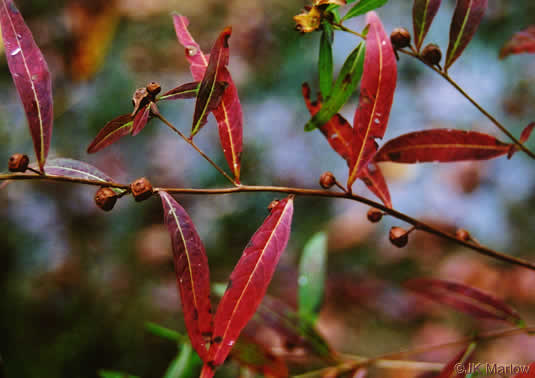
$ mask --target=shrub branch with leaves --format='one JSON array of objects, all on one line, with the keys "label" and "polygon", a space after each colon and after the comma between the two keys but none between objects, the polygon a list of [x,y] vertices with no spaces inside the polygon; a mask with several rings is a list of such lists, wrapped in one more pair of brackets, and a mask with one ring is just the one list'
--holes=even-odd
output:
[{"label": "shrub branch with leaves", "polygon": [[[180,85],[161,94],[160,84],[152,82],[134,92],[132,113],[121,115],[107,123],[87,148],[88,153],[96,153],[129,134],[135,136],[153,119],[160,121],[176,133],[226,178],[231,186],[222,188],[187,188],[153,187],[148,179],[142,177],[130,184],[121,184],[88,163],[64,158],[46,160],[52,136],[53,111],[51,80],[46,62],[13,0],[1,0],[0,21],[8,65],[27,117],[37,162],[32,164],[26,154],[14,154],[9,161],[9,173],[0,175],[0,181],[43,180],[100,187],[95,196],[96,205],[109,212],[119,198],[131,194],[138,202],[158,195],[161,199],[165,223],[171,237],[178,290],[180,294],[188,338],[156,325],[147,326],[153,333],[185,344],[182,353],[169,369],[178,369],[195,356],[191,346],[203,362],[201,377],[211,377],[229,355],[241,364],[269,376],[287,376],[289,372],[285,362],[256,340],[248,327],[260,321],[288,335],[324,360],[330,366],[301,376],[337,376],[347,372],[355,373],[370,365],[388,369],[401,367],[440,372],[440,377],[452,376],[454,363],[467,361],[478,342],[535,330],[525,325],[518,312],[494,296],[462,284],[427,278],[411,279],[405,286],[410,290],[477,318],[488,318],[513,324],[514,328],[485,333],[448,344],[464,348],[449,364],[431,364],[408,360],[409,356],[445,346],[441,345],[369,358],[345,355],[334,351],[314,328],[324,289],[326,257],[326,234],[316,234],[307,245],[300,264],[299,287],[299,309],[297,313],[265,294],[280,258],[289,240],[295,199],[302,196],[347,199],[369,205],[368,220],[378,223],[385,214],[410,224],[411,228],[392,227],[389,240],[397,247],[405,247],[412,232],[427,232],[492,258],[535,271],[535,264],[486,247],[475,240],[464,229],[452,234],[396,210],[393,206],[387,183],[380,169],[382,162],[411,164],[429,162],[453,162],[491,159],[506,155],[510,158],[519,150],[535,159],[535,154],[524,145],[535,125],[530,123],[518,139],[467,93],[448,75],[449,68],[458,60],[476,32],[487,7],[487,0],[457,0],[451,24],[449,44],[443,67],[441,49],[435,44],[423,45],[426,35],[441,4],[441,0],[415,0],[413,10],[414,37],[404,28],[395,29],[389,37],[374,9],[386,4],[387,0],[360,0],[341,17],[339,11],[356,0],[317,0],[294,20],[302,33],[321,32],[318,69],[320,93],[312,100],[310,85],[303,84],[302,93],[311,117],[305,124],[305,131],[319,130],[333,149],[348,163],[347,185],[343,185],[329,172],[323,173],[319,183],[322,189],[245,185],[240,177],[243,139],[243,116],[237,89],[228,70],[232,28],[226,28],[220,33],[208,55],[203,52],[188,30],[188,18],[173,14],[175,31],[190,66],[193,82]],[[231,274],[216,310],[212,315],[210,272],[204,247],[189,214],[170,194],[215,195],[246,192],[272,192],[289,195],[269,205],[270,213],[252,237]],[[379,145],[387,127],[396,87],[399,53],[415,58],[444,78],[510,139],[510,144],[482,132],[448,129],[433,129],[407,133]],[[217,120],[221,145],[230,174],[202,151],[194,141],[210,114]],[[159,112],[158,102],[196,98],[190,135],[184,134]],[[359,39],[334,80],[332,44],[336,32],[349,32]],[[535,41],[531,27],[514,36],[501,52],[501,57],[516,53],[534,52]],[[361,95],[352,124],[338,113],[358,87]],[[351,187],[359,178],[382,203],[354,194]],[[359,32],[348,29],[343,21],[366,14],[366,28]],[[112,372],[100,372],[103,377],[117,376]]]}]

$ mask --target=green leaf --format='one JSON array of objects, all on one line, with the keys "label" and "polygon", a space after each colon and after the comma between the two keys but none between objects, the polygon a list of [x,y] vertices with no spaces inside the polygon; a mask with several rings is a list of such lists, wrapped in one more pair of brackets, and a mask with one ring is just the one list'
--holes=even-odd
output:
[{"label": "green leaf", "polygon": [[347,102],[351,95],[355,90],[362,76],[365,52],[365,46],[362,41],[357,47],[347,58],[340,72],[331,92],[331,96],[324,103],[320,111],[314,115],[311,119],[305,126],[305,131],[311,131],[327,123],[334,115],[338,113],[342,106]]},{"label": "green leaf", "polygon": [[172,341],[179,342],[185,342],[189,339],[183,335],[171,329],[167,328],[155,323],[150,322],[146,322],[145,325],[146,330],[156,336]]},{"label": "green leaf", "polygon": [[179,354],[176,357],[171,363],[168,368],[163,378],[187,378],[191,377],[198,376],[200,369],[202,365],[202,361],[198,355],[192,351],[193,349],[190,343],[184,343]]},{"label": "green leaf", "polygon": [[[386,4],[389,0],[361,0],[352,8],[348,12],[342,19],[342,21],[349,20],[347,19],[353,18],[366,13],[369,11],[379,8]],[[347,1],[348,4],[353,1]]]},{"label": "green leaf", "polygon": [[323,300],[324,292],[324,286],[326,274],[327,252],[327,235],[323,231],[314,235],[306,244],[300,260],[298,280],[299,286],[298,296],[299,310],[300,317],[306,317],[310,319],[315,319]]},{"label": "green leaf", "polygon": [[332,27],[325,21],[323,24],[323,32],[321,37],[319,53],[319,74],[320,90],[323,98],[328,98],[331,92],[333,81],[333,57],[332,53],[333,31]]},{"label": "green leaf", "polygon": [[140,377],[136,376],[121,372],[104,370],[100,370],[99,373],[100,378],[138,378]]}]

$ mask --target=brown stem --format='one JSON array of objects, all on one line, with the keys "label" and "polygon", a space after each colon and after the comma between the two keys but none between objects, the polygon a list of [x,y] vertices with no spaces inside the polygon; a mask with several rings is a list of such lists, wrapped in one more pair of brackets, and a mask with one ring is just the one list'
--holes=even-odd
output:
[{"label": "brown stem", "polygon": [[448,73],[434,66],[430,65],[423,60],[421,56],[413,51],[408,51],[403,49],[399,49],[398,51],[405,54],[417,59],[423,63],[441,76],[447,81],[463,96],[469,101],[486,117],[497,127],[520,149],[533,159],[535,159],[535,154],[530,150],[519,140],[501,123],[493,116],[487,111],[463,89],[459,85],[459,84],[450,77]]},{"label": "brown stem", "polygon": [[163,116],[159,113],[152,113],[171,129],[176,133],[185,141],[191,146],[220,173],[231,183],[235,186],[239,186],[239,184],[232,178],[216,163],[209,157],[195,144],[191,138],[188,138],[179,130]]},{"label": "brown stem", "polygon": [[[412,225],[417,229],[440,237],[471,249],[479,253],[501,261],[524,267],[535,271],[535,264],[528,261],[505,254],[491,249],[480,244],[469,241],[465,241],[457,238],[455,234],[448,233],[416,219],[394,209],[386,207],[382,204],[361,196],[352,193],[344,192],[336,192],[324,190],[271,186],[259,186],[237,185],[234,187],[228,188],[206,189],[180,188],[155,188],[154,192],[163,191],[176,194],[207,195],[217,195],[246,192],[267,192],[291,194],[299,196],[306,196],[332,198],[342,198],[359,202],[378,209],[389,215],[406,222]],[[40,180],[55,181],[120,188],[129,190],[129,186],[118,183],[50,175],[6,174],[0,176],[0,181],[15,180]]]},{"label": "brown stem", "polygon": [[351,363],[346,362],[334,367],[330,367],[296,376],[300,378],[322,377],[324,373],[335,370],[339,374],[357,369],[358,368],[375,364],[379,361],[401,359],[412,355],[416,355],[429,352],[438,349],[458,346],[462,346],[468,344],[485,340],[491,340],[503,337],[517,335],[515,334],[525,333],[529,334],[535,331],[535,327],[530,327],[526,328],[511,328],[503,330],[491,331],[477,335],[472,337],[468,337],[452,342],[416,348],[404,351],[386,354],[376,357],[358,361]]}]

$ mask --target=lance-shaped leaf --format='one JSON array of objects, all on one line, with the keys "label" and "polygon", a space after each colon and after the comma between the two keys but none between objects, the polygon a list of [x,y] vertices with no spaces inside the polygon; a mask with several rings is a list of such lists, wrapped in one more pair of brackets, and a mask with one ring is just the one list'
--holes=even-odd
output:
[{"label": "lance-shaped leaf", "polygon": [[[234,174],[235,179],[239,182],[241,166],[240,160],[243,146],[243,115],[237,89],[227,69],[220,69],[217,79],[218,81],[227,82],[228,86],[224,93],[220,104],[213,112],[217,122],[220,139],[223,151],[228,164]],[[173,15],[175,29],[179,42],[184,46],[186,54],[194,80],[201,81],[205,74],[209,58],[202,51],[199,46],[192,37],[187,28],[189,23],[187,18],[179,15]]]},{"label": "lance-shaped leaf", "polygon": [[177,284],[179,290],[186,327],[192,345],[202,359],[206,361],[207,351],[205,344],[205,338],[210,338],[212,334],[213,321],[211,311],[209,270],[207,257],[201,240],[192,221],[186,212],[168,193],[160,191],[164,213],[164,219],[171,236]]},{"label": "lance-shaped leaf", "polygon": [[139,377],[122,372],[114,371],[103,370],[99,371],[99,377],[102,378],[139,378]]},{"label": "lance-shaped leaf", "polygon": [[527,366],[523,365],[518,366],[522,370],[512,378],[535,378],[535,362],[533,362]]},{"label": "lance-shaped leaf", "polygon": [[508,56],[513,54],[530,53],[535,53],[535,25],[527,27],[526,29],[516,33],[513,36],[502,48],[499,55],[500,59],[502,59]]},{"label": "lance-shaped leaf", "polygon": [[433,20],[438,11],[441,4],[441,0],[415,0],[413,7],[413,23],[415,44],[418,51],[419,51],[426,36]]},{"label": "lance-shaped leaf", "polygon": [[376,145],[375,138],[382,138],[386,130],[393,101],[397,77],[397,65],[395,55],[389,38],[386,34],[380,19],[373,11],[367,14],[367,22],[370,26],[368,34],[364,64],[364,70],[359,105],[354,118],[354,132],[352,148],[352,156],[347,187],[351,188],[353,182],[357,179],[373,157],[376,151]]},{"label": "lance-shaped leaf", "polygon": [[332,46],[334,34],[333,30],[329,23],[323,21],[323,31],[320,42],[318,66],[319,72],[319,81],[321,94],[325,98],[329,98],[333,83],[333,61]]},{"label": "lance-shaped leaf", "polygon": [[506,321],[518,326],[523,326],[524,324],[517,311],[512,308],[501,300],[480,290],[458,283],[435,279],[413,279],[406,282],[405,286],[415,292],[437,302],[451,306],[457,310],[479,318],[483,318]]},{"label": "lance-shaped leaf", "polygon": [[476,343],[471,343],[451,360],[445,366],[441,371],[437,378],[464,378],[466,375],[466,373],[461,373],[461,369],[459,369],[459,366],[467,370],[468,372],[468,367],[466,364],[468,363],[476,348]]},{"label": "lance-shaped leaf", "polygon": [[392,208],[391,196],[385,179],[379,166],[371,162],[363,171],[361,176],[359,177],[365,184],[369,190],[373,193],[383,202],[386,207]]},{"label": "lance-shaped leaf", "polygon": [[387,142],[377,153],[374,159],[375,162],[386,161],[401,163],[444,162],[451,162],[469,160],[486,160],[505,155],[511,150],[511,145],[502,142],[490,135],[473,131],[467,131],[451,129],[432,129],[423,131],[414,132],[402,135]]},{"label": "lance-shaped leaf", "polygon": [[28,122],[39,166],[42,172],[47,157],[52,133],[53,121],[53,105],[51,79],[47,64],[22,16],[12,0],[2,0],[0,6],[0,23],[7,61],[14,83],[24,108]]},{"label": "lance-shaped leaf", "polygon": [[202,362],[198,355],[194,352],[190,343],[182,343],[180,352],[176,357],[171,363],[167,369],[163,378],[177,378],[192,377],[198,375],[200,369],[202,365]]},{"label": "lance-shaped leaf", "polygon": [[272,209],[270,214],[252,237],[232,273],[230,277],[227,289],[220,302],[215,316],[214,337],[209,353],[209,361],[203,369],[205,376],[211,376],[215,368],[223,363],[242,330],[254,314],[264,296],[272,277],[279,259],[286,246],[289,239],[293,212],[293,197],[282,200]]},{"label": "lance-shaped leaf", "polygon": [[300,259],[298,280],[299,288],[298,295],[299,313],[300,317],[315,320],[318,314],[321,305],[323,301],[326,274],[327,254],[327,236],[323,231],[314,235],[306,244],[302,255]]},{"label": "lance-shaped leaf", "polygon": [[462,53],[469,43],[477,30],[487,7],[488,0],[457,0],[456,6],[451,24],[448,49],[446,57],[445,70],[447,71],[448,69]]},{"label": "lance-shaped leaf", "polygon": [[353,8],[348,11],[346,15],[342,19],[342,21],[362,15],[368,12],[381,7],[386,4],[389,0],[360,0]]},{"label": "lance-shaped leaf", "polygon": [[211,51],[209,62],[199,88],[195,109],[191,134],[191,137],[195,135],[206,121],[206,117],[210,111],[209,106],[215,93],[217,78],[220,71],[228,65],[229,59],[229,46],[228,41],[231,35],[232,29],[228,27],[221,32]]},{"label": "lance-shaped leaf", "polygon": [[362,76],[363,70],[365,51],[365,46],[362,42],[347,58],[339,74],[332,90],[332,95],[326,100],[321,109],[321,111],[317,112],[305,126],[305,131],[311,131],[322,126],[331,120],[333,116],[338,113],[342,106],[347,102],[351,95],[355,90]]},{"label": "lance-shaped leaf", "polygon": [[520,142],[525,143],[530,137],[535,127],[535,122],[532,122],[525,127],[521,134],[520,138]]},{"label": "lance-shaped leaf", "polygon": [[278,377],[282,378],[289,377],[288,368],[284,360],[271,352],[268,347],[254,338],[254,336],[242,335],[237,341],[231,352],[231,357],[241,365],[250,369],[267,377]]},{"label": "lance-shaped leaf", "polygon": [[172,89],[157,97],[156,101],[165,100],[189,99],[197,97],[197,95],[200,83],[198,82],[194,82],[190,83],[187,83],[173,89]]},{"label": "lance-shaped leaf", "polygon": [[130,134],[133,128],[133,121],[134,117],[130,114],[124,114],[110,121],[104,126],[91,143],[88,147],[87,152],[90,153],[94,153],[114,143],[122,137],[126,135]]},{"label": "lance-shaped leaf", "polygon": [[134,115],[132,130],[132,136],[135,136],[141,132],[146,125],[149,120],[150,108],[150,104],[147,104],[137,112],[135,116]]}]

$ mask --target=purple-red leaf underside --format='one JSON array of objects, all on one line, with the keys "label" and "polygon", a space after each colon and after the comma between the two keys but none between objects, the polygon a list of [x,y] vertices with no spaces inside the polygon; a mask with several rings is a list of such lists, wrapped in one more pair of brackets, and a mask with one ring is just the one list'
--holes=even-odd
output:
[{"label": "purple-red leaf underside", "polygon": [[413,24],[415,44],[418,51],[419,51],[424,40],[427,34],[433,20],[438,11],[441,4],[441,0],[415,0],[413,7]]},{"label": "purple-red leaf underside", "polygon": [[[318,128],[327,139],[332,148],[350,165],[351,153],[351,144],[353,141],[353,129],[347,120],[339,114],[336,114],[331,120]],[[380,169],[377,165],[371,163],[372,169],[365,168],[360,177],[367,186],[369,190],[373,192],[387,207],[392,207],[390,195],[388,187]],[[317,100],[312,102],[310,98],[310,87],[306,82],[302,87],[303,96],[308,109],[313,117],[321,108],[322,104],[319,94]]]},{"label": "purple-red leaf underside", "polygon": [[149,120],[150,108],[150,104],[146,104],[145,107],[139,110],[134,117],[133,121],[132,132],[132,136],[135,136],[141,132],[148,122]]},{"label": "purple-red leaf underside", "polygon": [[354,131],[352,147],[352,155],[350,167],[350,172],[347,185],[349,189],[356,179],[361,175],[363,170],[368,164],[377,150],[375,138],[382,138],[385,133],[393,101],[397,77],[397,64],[394,52],[388,37],[378,16],[373,12],[368,12],[367,21],[369,28],[366,45],[363,76],[361,84],[361,91],[359,105],[354,118]]},{"label": "purple-red leaf underside", "polygon": [[[239,182],[241,166],[241,156],[243,145],[243,116],[240,102],[236,87],[228,71],[227,69],[220,70],[217,80],[227,82],[228,86],[224,93],[221,103],[213,112],[217,122],[222,148],[229,166],[233,173],[236,180]],[[209,57],[204,54],[189,32],[187,28],[189,24],[187,18],[179,15],[174,15],[173,17],[176,34],[181,45],[184,46],[186,57],[190,64],[190,68],[194,80],[199,81],[203,79],[208,63]]]},{"label": "purple-red leaf underside", "polygon": [[520,142],[523,143],[527,142],[527,141],[530,137],[535,127],[535,122],[533,122],[524,128],[524,129],[521,134],[520,138]]},{"label": "purple-red leaf underside", "polygon": [[406,282],[405,286],[421,295],[440,303],[448,305],[460,311],[476,317],[507,321],[512,323],[518,325],[523,323],[517,311],[512,308],[501,300],[490,295],[480,290],[458,283],[435,279],[413,279]]},{"label": "purple-red leaf underside", "polygon": [[175,88],[168,91],[163,94],[156,99],[159,101],[166,100],[189,99],[197,97],[198,88],[200,84],[199,82],[193,82],[191,83],[187,83]]},{"label": "purple-red leaf underside", "polygon": [[200,85],[194,112],[191,136],[193,136],[198,132],[205,122],[205,120],[210,111],[208,108],[214,93],[216,83],[220,70],[226,67],[229,62],[229,46],[228,41],[231,35],[232,30],[229,26],[221,32],[212,49],[206,70]]},{"label": "purple-red leaf underside", "polygon": [[473,37],[478,28],[487,7],[488,0],[457,0],[456,6],[450,28],[449,43],[446,56],[445,71],[458,59]]},{"label": "purple-red leaf underside", "polygon": [[201,240],[192,221],[184,209],[167,192],[159,192],[162,201],[164,216],[164,221],[167,226],[171,236],[172,245],[177,283],[180,295],[186,328],[193,347],[205,362],[208,352],[205,345],[212,335],[213,320],[211,310],[209,269],[207,257]]},{"label": "purple-red leaf underside", "polygon": [[422,131],[414,132],[402,135],[387,142],[376,154],[374,160],[375,162],[388,161],[403,163],[444,162],[451,162],[469,160],[486,160],[505,155],[511,150],[511,145],[501,142],[493,136],[479,132],[450,129],[433,129]]},{"label": "purple-red leaf underside", "polygon": [[270,282],[280,257],[286,247],[290,234],[293,211],[293,198],[290,197],[279,202],[277,206],[272,209],[270,214],[252,237],[230,277],[227,289],[218,306],[215,318],[215,323],[212,343],[209,353],[209,362],[204,368],[206,376],[209,376],[208,371],[222,364],[229,353],[242,330],[254,314],[263,298]]},{"label": "purple-red leaf underside", "polygon": [[2,0],[0,7],[0,22],[8,66],[16,88],[24,108],[28,122],[39,166],[42,172],[47,157],[52,133],[53,121],[53,104],[51,79],[47,64],[20,12],[12,0]]},{"label": "purple-red leaf underside", "polygon": [[527,27],[526,29],[516,33],[513,36],[502,48],[499,55],[500,59],[502,59],[508,56],[513,54],[530,53],[535,53],[535,25]]},{"label": "purple-red leaf underside", "polygon": [[122,137],[131,133],[133,126],[133,121],[134,117],[129,114],[124,114],[108,122],[100,131],[94,139],[89,146],[87,150],[88,153],[94,153],[114,143]]},{"label": "purple-red leaf underside", "polygon": [[95,167],[87,163],[73,159],[63,158],[54,158],[56,159],[51,159],[46,162],[45,167],[47,174],[51,175],[92,180],[107,182],[112,182],[113,179]]}]

